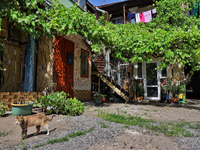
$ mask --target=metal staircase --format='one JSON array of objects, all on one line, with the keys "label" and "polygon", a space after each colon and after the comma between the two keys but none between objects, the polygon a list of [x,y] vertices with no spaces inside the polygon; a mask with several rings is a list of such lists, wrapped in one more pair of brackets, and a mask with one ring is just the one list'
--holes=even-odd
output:
[{"label": "metal staircase", "polygon": [[130,89],[133,89],[134,81],[134,80],[127,76],[129,75],[125,73],[116,66],[109,62],[105,60],[103,55],[98,55],[97,57],[93,59],[93,63],[92,64],[96,67],[96,71],[92,71],[92,75],[95,75],[108,86],[112,89],[112,91],[110,95],[112,96],[112,93],[115,93],[125,100],[127,102],[131,99],[133,98],[133,94],[131,94],[133,90]]}]

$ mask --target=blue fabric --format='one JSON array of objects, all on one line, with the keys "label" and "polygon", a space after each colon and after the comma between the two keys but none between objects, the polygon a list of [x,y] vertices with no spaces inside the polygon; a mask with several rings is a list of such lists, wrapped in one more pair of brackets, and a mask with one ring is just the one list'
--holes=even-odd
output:
[{"label": "blue fabric", "polygon": [[191,15],[195,15],[195,12],[194,7],[191,11]]},{"label": "blue fabric", "polygon": [[128,20],[132,20],[130,19],[135,18],[135,14],[133,13],[128,13],[128,17],[127,15]]},{"label": "blue fabric", "polygon": [[25,62],[25,66],[24,81],[24,91],[26,92],[30,91],[31,93],[33,90],[33,84],[34,68],[34,52],[35,40],[33,36],[29,35],[28,36],[27,46],[26,49]]},{"label": "blue fabric", "polygon": [[33,81],[34,77],[34,58],[35,54],[34,56],[35,50],[35,40],[33,35],[32,34],[31,40],[30,55],[30,69],[29,78],[29,82],[28,91],[33,92],[33,83],[34,79]]}]

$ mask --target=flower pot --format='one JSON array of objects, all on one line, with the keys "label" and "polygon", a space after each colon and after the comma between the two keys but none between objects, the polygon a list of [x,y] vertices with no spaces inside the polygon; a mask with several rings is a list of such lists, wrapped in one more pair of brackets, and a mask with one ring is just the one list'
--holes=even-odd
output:
[{"label": "flower pot", "polygon": [[106,101],[106,97],[102,97],[102,101],[100,102],[105,103]]},{"label": "flower pot", "polygon": [[170,102],[179,102],[179,98],[172,98],[171,97]]},{"label": "flower pot", "polygon": [[11,106],[12,104],[12,116],[19,116],[24,115],[25,116],[33,114],[32,113],[32,109],[34,102],[29,102],[26,104],[13,104],[12,102]]},{"label": "flower pot", "polygon": [[93,102],[94,100],[95,105],[98,105],[102,103],[102,97],[93,97]]},{"label": "flower pot", "polygon": [[143,97],[136,97],[137,100],[143,100]]}]

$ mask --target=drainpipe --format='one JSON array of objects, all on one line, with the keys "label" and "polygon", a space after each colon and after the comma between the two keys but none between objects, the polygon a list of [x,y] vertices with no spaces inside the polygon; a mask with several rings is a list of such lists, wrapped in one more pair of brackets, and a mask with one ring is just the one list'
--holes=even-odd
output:
[{"label": "drainpipe", "polygon": [[123,7],[123,11],[124,21],[124,25],[125,23],[125,4]]},{"label": "drainpipe", "polygon": [[95,9],[100,12],[102,12],[106,14],[106,21],[109,21],[109,13],[106,11],[101,9],[96,6]]}]

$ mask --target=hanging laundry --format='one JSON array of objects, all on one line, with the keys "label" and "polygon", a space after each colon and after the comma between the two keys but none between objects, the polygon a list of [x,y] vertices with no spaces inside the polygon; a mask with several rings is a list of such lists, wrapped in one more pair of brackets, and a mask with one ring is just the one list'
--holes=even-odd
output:
[{"label": "hanging laundry", "polygon": [[195,3],[194,6],[195,6],[194,9],[194,15],[197,16],[198,16],[198,8],[199,4],[197,3]]},{"label": "hanging laundry", "polygon": [[198,9],[198,15],[200,15],[200,4],[199,2]]},{"label": "hanging laundry", "polygon": [[138,13],[136,13],[136,22],[140,22],[140,14]]},{"label": "hanging laundry", "polygon": [[155,7],[153,10],[152,8],[152,18],[156,18],[157,16],[157,12]]},{"label": "hanging laundry", "polygon": [[128,19],[129,20],[133,20],[131,19],[135,18],[135,13],[128,13],[127,17]]},{"label": "hanging laundry", "polygon": [[191,16],[190,15],[190,11],[187,12],[187,17]]},{"label": "hanging laundry", "polygon": [[145,18],[143,13],[138,14],[140,15],[140,22],[141,22],[145,23]]},{"label": "hanging laundry", "polygon": [[158,13],[157,12],[155,7],[153,10],[152,8],[152,14]]},{"label": "hanging laundry", "polygon": [[195,14],[194,7],[191,11],[191,15],[194,15]]},{"label": "hanging laundry", "polygon": [[143,13],[145,20],[145,22],[149,22],[153,19],[152,18],[151,10],[144,12]]},{"label": "hanging laundry", "polygon": [[135,17],[134,19],[131,19],[131,24],[134,24],[136,21]]}]

